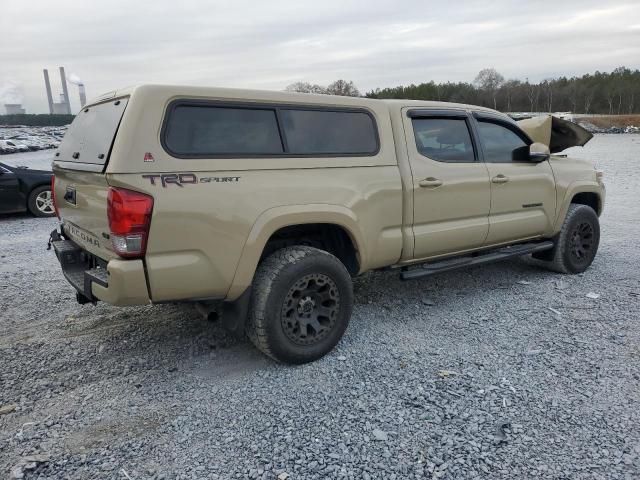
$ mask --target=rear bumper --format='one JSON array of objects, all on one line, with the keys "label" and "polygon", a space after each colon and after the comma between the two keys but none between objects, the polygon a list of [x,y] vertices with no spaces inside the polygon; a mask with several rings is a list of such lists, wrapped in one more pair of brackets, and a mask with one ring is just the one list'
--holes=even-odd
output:
[{"label": "rear bumper", "polygon": [[116,306],[138,305],[151,303],[148,292],[144,268],[142,260],[122,260],[114,259],[107,262],[84,250],[74,242],[63,238],[50,242],[62,267],[63,274],[67,280],[87,301],[94,302],[100,300]]}]

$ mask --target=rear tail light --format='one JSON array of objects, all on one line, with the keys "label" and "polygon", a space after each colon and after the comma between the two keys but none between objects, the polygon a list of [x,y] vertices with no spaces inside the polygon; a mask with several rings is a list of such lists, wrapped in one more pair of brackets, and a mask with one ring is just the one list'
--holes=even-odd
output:
[{"label": "rear tail light", "polygon": [[126,258],[139,258],[145,255],[153,206],[153,197],[139,192],[118,188],[110,187],[108,194],[108,204],[107,209],[111,240],[115,252],[120,256]]},{"label": "rear tail light", "polygon": [[60,218],[58,207],[56,202],[55,189],[55,177],[53,174],[51,177],[51,196],[55,214],[56,215],[59,220]]}]

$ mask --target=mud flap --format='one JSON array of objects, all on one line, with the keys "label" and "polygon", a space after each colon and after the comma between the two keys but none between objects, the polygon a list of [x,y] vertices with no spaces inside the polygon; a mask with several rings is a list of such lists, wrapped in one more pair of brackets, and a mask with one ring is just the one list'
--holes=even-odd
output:
[{"label": "mud flap", "polygon": [[222,309],[221,322],[222,326],[228,331],[236,336],[240,337],[244,336],[246,323],[249,312],[251,298],[252,288],[249,286],[239,298],[232,302],[225,302]]},{"label": "mud flap", "polygon": [[246,321],[248,316],[250,305],[252,288],[248,287],[245,291],[239,298],[234,301],[229,302],[211,301],[200,301],[195,304],[196,310],[203,315],[205,319],[218,320],[224,329],[233,335],[239,337],[244,337]]}]

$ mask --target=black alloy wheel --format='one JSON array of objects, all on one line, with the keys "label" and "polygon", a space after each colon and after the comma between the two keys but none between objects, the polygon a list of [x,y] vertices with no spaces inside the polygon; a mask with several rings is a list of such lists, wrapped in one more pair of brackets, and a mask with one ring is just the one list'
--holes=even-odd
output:
[{"label": "black alloy wheel", "polygon": [[340,306],[340,294],[334,281],[326,275],[319,273],[314,273],[305,276],[299,280],[289,289],[282,308],[281,321],[284,332],[291,341],[299,345],[311,345],[319,342],[326,337],[334,327]]},{"label": "black alloy wheel", "polygon": [[592,225],[587,222],[581,222],[573,230],[571,234],[570,245],[570,252],[576,260],[581,261],[588,257],[589,253],[593,246],[594,240],[594,230]]}]

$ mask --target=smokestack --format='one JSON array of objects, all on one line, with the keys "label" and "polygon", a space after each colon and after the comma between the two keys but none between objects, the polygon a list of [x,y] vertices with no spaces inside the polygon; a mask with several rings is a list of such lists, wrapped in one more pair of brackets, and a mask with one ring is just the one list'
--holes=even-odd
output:
[{"label": "smokestack", "polygon": [[78,88],[80,100],[80,103],[81,107],[84,107],[86,103],[86,94],[84,85],[81,82],[79,85],[78,83]]},{"label": "smokestack", "polygon": [[67,85],[67,82],[65,74],[64,67],[59,67],[62,87],[66,105],[67,114],[71,114],[70,100],[69,97]]},{"label": "smokestack", "polygon": [[49,70],[45,69],[43,71],[48,102],[49,108],[49,113],[52,114],[54,113],[53,108],[53,101],[50,83],[49,78],[48,71]]},{"label": "smokestack", "polygon": [[86,93],[83,81],[74,73],[70,73],[67,78],[68,82],[74,85],[78,85],[78,90],[80,101],[81,108],[86,104]]}]

